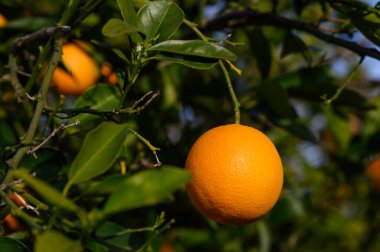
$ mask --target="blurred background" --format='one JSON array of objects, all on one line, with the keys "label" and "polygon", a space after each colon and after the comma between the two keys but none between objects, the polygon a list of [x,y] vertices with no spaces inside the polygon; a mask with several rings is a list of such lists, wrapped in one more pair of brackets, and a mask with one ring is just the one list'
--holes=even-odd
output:
[{"label": "blurred background", "polygon": [[[174,201],[152,208],[140,209],[113,217],[114,222],[130,227],[149,225],[161,211],[165,211],[168,219],[175,218],[175,225],[154,241],[156,250],[165,251],[336,251],[380,251],[380,153],[380,61],[366,57],[358,69],[359,56],[348,50],[322,41],[307,33],[270,26],[247,25],[239,28],[207,31],[208,36],[243,43],[234,47],[227,43],[227,47],[239,56],[235,63],[242,71],[242,76],[231,73],[241,106],[242,123],[262,130],[273,140],[282,158],[285,175],[283,192],[279,201],[270,213],[258,222],[241,226],[223,226],[209,221],[196,212],[183,189],[177,192]],[[165,164],[183,167],[189,149],[202,132],[215,126],[234,122],[233,107],[222,72],[217,68],[202,71],[190,69],[184,66],[161,62],[147,66],[131,91],[131,103],[149,91],[160,91],[161,95],[140,114],[126,119],[132,125],[155,146],[160,147],[159,158]],[[7,72],[7,56],[15,38],[55,23],[59,19],[67,1],[61,0],[0,0],[0,13],[9,21],[6,27],[0,29],[0,77]],[[348,19],[330,8],[324,9],[325,1],[295,1],[280,0],[275,11],[279,15],[307,23],[319,23],[319,29],[340,38],[356,42],[361,46],[379,48],[354,28]],[[114,69],[123,69],[123,62],[112,52],[94,41],[103,41],[127,53],[130,47],[127,37],[107,38],[102,35],[101,28],[112,17],[121,18],[115,1],[107,1],[104,5],[88,17],[72,34],[71,38],[86,41],[92,45],[92,54],[100,65],[105,61],[110,62]],[[275,1],[247,0],[236,1],[206,0],[175,1],[183,8],[187,19],[200,24],[200,28],[222,13],[250,8],[263,12],[272,12]],[[3,77],[0,81],[0,144],[2,148],[17,143],[17,137],[28,125],[27,114],[7,96],[10,86]],[[125,155],[129,167],[133,169],[154,163],[154,158],[144,146],[131,137],[130,145]],[[70,149],[74,154],[84,136],[79,132],[58,148]],[[348,84],[339,97],[328,106],[325,101],[336,93],[337,87]],[[174,38],[195,37],[187,27],[181,27]],[[37,43],[29,46],[31,54],[37,54],[39,49]],[[59,98],[53,87],[50,96],[52,102]],[[76,97],[70,97],[65,100],[68,107],[75,102]],[[138,242],[145,234],[135,234],[133,239]],[[145,1],[135,0],[135,6],[141,6]],[[377,1],[364,1],[373,6]]]}]

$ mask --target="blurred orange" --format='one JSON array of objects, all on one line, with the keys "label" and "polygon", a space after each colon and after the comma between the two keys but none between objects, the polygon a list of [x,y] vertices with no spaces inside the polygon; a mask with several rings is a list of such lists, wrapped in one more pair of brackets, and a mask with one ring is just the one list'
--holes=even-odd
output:
[{"label": "blurred orange", "polygon": [[19,220],[12,215],[10,214],[8,214],[4,219],[5,222],[8,229],[8,230],[13,231],[20,231],[24,230],[24,226],[19,222]]},{"label": "blurred orange", "polygon": [[380,193],[380,156],[377,156],[368,166],[366,170],[367,173],[369,177],[371,177],[374,182],[375,189]]},{"label": "blurred orange", "polygon": [[62,49],[62,60],[65,66],[71,72],[68,72],[64,69],[60,67],[57,67],[54,73],[52,80],[53,84],[57,87],[58,93],[66,95],[79,95],[86,91],[90,87],[96,84],[99,77],[99,70],[97,64],[93,58],[89,55],[82,45],[78,45],[78,42],[74,43],[69,43],[64,45]]},{"label": "blurred orange", "polygon": [[117,83],[117,77],[115,71],[114,73],[112,65],[108,62],[104,62],[101,68],[101,73],[103,77],[104,77],[106,82],[112,85],[116,85]]},{"label": "blurred orange", "polygon": [[0,12],[0,28],[5,27],[7,24],[7,20]]}]

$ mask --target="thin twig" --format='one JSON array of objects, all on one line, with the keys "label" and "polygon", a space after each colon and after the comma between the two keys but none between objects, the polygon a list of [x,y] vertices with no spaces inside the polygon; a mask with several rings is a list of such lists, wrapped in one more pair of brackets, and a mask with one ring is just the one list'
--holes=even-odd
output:
[{"label": "thin twig", "polygon": [[[159,91],[154,92],[150,91],[132,105],[131,107],[119,109],[105,110],[101,110],[93,109],[89,107],[77,108],[67,109],[63,109],[56,112],[55,116],[61,119],[66,119],[71,118],[80,114],[91,114],[99,116],[104,118],[107,120],[112,120],[114,115],[123,114],[131,114],[138,113],[145,109],[149,105],[150,105],[155,98],[160,95]],[[44,112],[54,113],[56,111],[53,109],[48,107],[44,107]],[[150,94],[151,96],[147,101],[146,99]],[[144,100],[146,100],[142,105],[141,104]],[[140,104],[138,108],[137,106]]]},{"label": "thin twig", "polygon": [[59,132],[64,130],[70,127],[78,126],[80,123],[80,121],[78,120],[74,121],[76,122],[66,125],[67,124],[62,124],[58,127],[52,131],[52,133],[39,144],[32,149],[26,152],[27,155],[33,154],[34,153],[44,145]]},{"label": "thin twig", "polygon": [[362,57],[368,56],[380,60],[380,51],[374,48],[364,47],[356,43],[348,41],[327,33],[323,32],[313,25],[283,17],[275,15],[271,13],[263,13],[252,10],[245,10],[243,11],[236,11],[227,13],[216,18],[208,22],[205,26],[200,29],[203,31],[208,31],[229,28],[234,28],[255,25],[265,25],[288,29],[294,29],[308,33],[324,41],[347,49],[357,54]]},{"label": "thin twig", "polygon": [[344,90],[348,83],[350,83],[352,79],[358,71],[361,65],[365,58],[366,57],[362,57],[359,61],[350,72],[349,76],[348,77],[342,85],[337,89],[335,93],[332,97],[327,99],[327,97],[326,95],[322,96],[322,99],[324,99],[324,105],[329,106],[330,106],[333,101],[337,99],[342,92]]},{"label": "thin twig", "polygon": [[18,38],[14,40],[13,45],[13,53],[17,52],[19,50],[24,47],[28,44],[36,40],[38,40],[46,38],[51,36],[58,32],[62,32],[64,34],[68,33],[71,29],[71,27],[66,25],[61,25],[63,26],[52,26],[46,27],[38,31]]},{"label": "thin twig", "polygon": [[[160,91],[155,91],[157,92],[150,91],[132,105],[131,110],[129,113],[141,112],[143,110],[158,96],[160,95]],[[142,105],[138,107],[137,106],[143,102],[150,94],[152,96]]]}]

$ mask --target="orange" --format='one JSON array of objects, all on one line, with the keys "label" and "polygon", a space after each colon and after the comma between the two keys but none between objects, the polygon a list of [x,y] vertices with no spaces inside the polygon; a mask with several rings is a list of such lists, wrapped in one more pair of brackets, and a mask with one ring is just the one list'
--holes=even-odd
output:
[{"label": "orange", "polygon": [[19,231],[24,230],[24,228],[20,222],[14,216],[10,214],[8,214],[4,219],[5,222],[9,230],[15,231]]},{"label": "orange", "polygon": [[0,12],[0,28],[2,28],[6,26],[7,24],[7,20]]},{"label": "orange", "polygon": [[380,156],[376,158],[368,165],[366,171],[370,178],[371,177],[374,182],[374,185],[377,191],[380,192]]},{"label": "orange", "polygon": [[283,182],[283,170],[280,157],[274,145],[269,138],[260,131],[251,127],[235,124],[230,124],[211,129],[202,135],[193,145],[188,155],[185,166],[192,174],[192,179],[187,186],[187,192],[193,204],[202,214],[211,219],[222,224],[244,224],[253,222],[264,216],[276,203],[281,193]]},{"label": "orange", "polygon": [[104,77],[107,82],[108,83],[112,85],[116,85],[117,83],[117,77],[115,72],[113,71],[112,66],[109,62],[104,62],[101,68],[101,73],[103,77]]},{"label": "orange", "polygon": [[54,73],[52,80],[53,84],[57,87],[58,93],[66,95],[79,95],[86,91],[90,87],[96,84],[99,77],[99,70],[97,65],[94,59],[85,51],[81,47],[74,43],[68,43],[63,46],[62,51],[62,60],[67,69],[69,69],[71,73],[68,72],[61,67],[57,67]]}]

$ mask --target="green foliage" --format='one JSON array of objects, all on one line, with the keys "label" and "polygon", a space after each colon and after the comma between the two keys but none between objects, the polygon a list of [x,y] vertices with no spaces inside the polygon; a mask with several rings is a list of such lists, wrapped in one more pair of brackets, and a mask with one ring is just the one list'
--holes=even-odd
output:
[{"label": "green foliage", "polygon": [[103,173],[111,167],[117,156],[119,150],[125,140],[126,135],[128,131],[128,127],[122,124],[106,123],[102,123],[96,128],[88,133],[81,149],[72,164],[68,173],[69,180],[68,184],[75,184],[84,182],[93,178]]},{"label": "green foliage", "polygon": [[[380,59],[380,53],[350,35],[358,31],[375,44],[379,44],[379,10],[357,1],[197,1],[97,0],[17,1],[5,0],[0,3],[0,11],[9,21],[0,31],[0,153],[3,160],[0,164],[0,218],[0,251],[159,251],[167,246],[176,251],[380,251],[379,194],[376,179],[369,177],[365,168],[380,154],[380,100],[375,80],[370,79],[360,57]],[[184,189],[191,176],[183,168],[189,149],[200,134],[213,126],[230,123],[239,117],[242,124],[259,128],[272,139],[281,155],[285,171],[284,190],[277,204],[267,216],[257,222],[241,226],[224,226],[207,220],[192,207]],[[51,83],[48,68],[60,60],[59,49],[61,43],[79,41],[89,43],[81,45],[100,67],[109,63],[113,69],[100,71],[102,75],[95,85],[79,96],[62,97]],[[4,218],[11,214],[22,227],[15,231]],[[24,199],[20,203],[10,196],[15,191]],[[109,85],[111,74],[116,74],[117,86]],[[53,28],[56,24],[71,26],[67,27]]]}]

